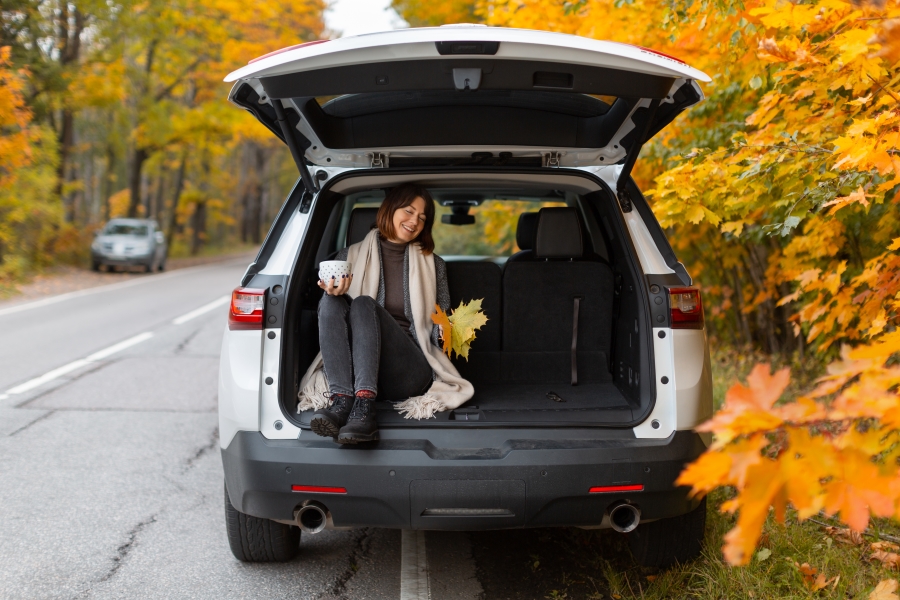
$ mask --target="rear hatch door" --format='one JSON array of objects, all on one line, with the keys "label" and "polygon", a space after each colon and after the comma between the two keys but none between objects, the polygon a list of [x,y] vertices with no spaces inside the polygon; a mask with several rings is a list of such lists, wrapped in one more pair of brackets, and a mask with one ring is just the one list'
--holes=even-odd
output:
[{"label": "rear hatch door", "polygon": [[454,164],[582,167],[625,163],[628,170],[642,145],[679,114],[704,98],[697,81],[710,82],[710,77],[673,57],[635,46],[556,33],[469,25],[408,29],[303,44],[266,55],[227,76],[226,81],[234,83],[229,100],[252,114],[307,161],[315,165],[364,168]]}]

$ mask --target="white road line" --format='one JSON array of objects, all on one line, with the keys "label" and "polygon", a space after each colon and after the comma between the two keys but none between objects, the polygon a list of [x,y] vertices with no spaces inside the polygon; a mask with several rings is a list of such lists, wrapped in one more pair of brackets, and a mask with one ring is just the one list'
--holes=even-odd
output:
[{"label": "white road line", "polygon": [[153,332],[145,332],[113,345],[90,355],[85,359],[89,362],[99,361],[111,355],[147,340],[153,336]]},{"label": "white road line", "polygon": [[78,369],[103,359],[111,355],[147,340],[154,335],[150,332],[145,332],[94,353],[83,359],[79,359],[23,383],[6,391],[2,396],[4,400],[8,395],[24,393]]},{"label": "white road line", "polygon": [[179,325],[189,321],[199,316],[215,309],[231,301],[231,294],[220,298],[196,309],[177,318],[172,321],[172,324]]},{"label": "white road line", "polygon": [[425,536],[425,531],[402,530],[401,559],[401,583],[400,600],[430,600],[431,596],[428,575]]}]

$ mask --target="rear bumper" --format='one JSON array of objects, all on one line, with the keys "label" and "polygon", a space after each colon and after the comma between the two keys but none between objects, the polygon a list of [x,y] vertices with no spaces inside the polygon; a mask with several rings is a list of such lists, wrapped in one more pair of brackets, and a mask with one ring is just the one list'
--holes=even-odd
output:
[{"label": "rear bumper", "polygon": [[[238,432],[222,454],[227,488],[232,504],[243,513],[276,520],[292,521],[295,509],[312,500],[326,506],[336,527],[373,526],[408,529],[473,530],[554,526],[606,526],[606,508],[623,500],[639,506],[644,521],[687,514],[697,503],[687,498],[687,488],[675,488],[674,482],[683,467],[706,449],[697,433],[681,431],[664,440],[624,439],[508,440],[496,449],[439,449],[426,440],[398,439],[380,441],[375,448],[343,447],[321,438],[308,440],[268,440],[257,432]],[[347,493],[292,492],[293,485],[345,488]],[[641,491],[590,493],[592,486],[644,486]],[[457,514],[445,517],[447,509],[486,509],[486,515]]]}]

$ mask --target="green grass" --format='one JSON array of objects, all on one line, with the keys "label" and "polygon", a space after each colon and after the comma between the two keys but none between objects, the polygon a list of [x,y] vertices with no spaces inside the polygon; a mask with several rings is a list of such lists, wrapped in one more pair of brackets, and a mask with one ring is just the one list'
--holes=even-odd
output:
[{"label": "green grass", "polygon": [[[868,561],[867,547],[855,547],[830,540],[822,526],[811,522],[799,523],[790,515],[784,527],[771,520],[766,524],[760,548],[749,565],[744,567],[730,567],[722,561],[720,550],[724,534],[733,526],[734,517],[718,513],[717,507],[727,496],[727,491],[719,490],[710,497],[705,549],[702,557],[690,564],[655,573],[634,565],[621,572],[608,563],[604,572],[611,593],[625,599],[697,598],[702,599],[740,598],[775,599],[811,598],[809,597],[866,599],[879,580],[896,576],[889,571]],[[835,587],[830,586],[816,593],[810,591],[798,566],[806,562],[830,579],[839,576]]]}]

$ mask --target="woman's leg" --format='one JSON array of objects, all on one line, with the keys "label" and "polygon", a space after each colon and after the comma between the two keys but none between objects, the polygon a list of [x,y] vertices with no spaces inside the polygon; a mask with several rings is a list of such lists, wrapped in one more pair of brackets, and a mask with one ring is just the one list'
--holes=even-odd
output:
[{"label": "woman's leg", "polygon": [[421,394],[429,387],[432,380],[432,370],[417,343],[402,329],[388,312],[369,297],[361,296],[353,300],[349,313],[349,321],[352,334],[352,356],[354,368],[354,391],[358,394],[362,391],[377,395],[380,400],[399,401]]},{"label": "woman's leg", "polygon": [[352,299],[344,296],[331,296],[324,293],[318,305],[318,317],[319,339],[325,373],[328,380],[331,393],[352,396],[354,391],[353,386],[353,365],[351,351],[351,337],[348,319]]},{"label": "woman's leg", "polygon": [[424,356],[415,343],[396,322],[386,310],[369,297],[359,296],[352,301],[349,313],[349,321],[352,334],[352,355],[356,398],[346,425],[341,428],[336,440],[340,443],[351,444],[378,440],[378,430],[375,407],[375,395],[386,400],[403,399],[423,392],[431,384],[432,372]]},{"label": "woman's leg", "polygon": [[318,306],[319,326],[319,338],[325,372],[328,379],[332,402],[330,406],[316,411],[310,423],[311,428],[317,435],[336,438],[341,428],[346,424],[353,405],[353,366],[351,352],[351,335],[348,322],[351,301],[349,297],[341,296],[331,296],[324,294]]}]

